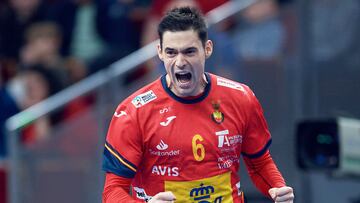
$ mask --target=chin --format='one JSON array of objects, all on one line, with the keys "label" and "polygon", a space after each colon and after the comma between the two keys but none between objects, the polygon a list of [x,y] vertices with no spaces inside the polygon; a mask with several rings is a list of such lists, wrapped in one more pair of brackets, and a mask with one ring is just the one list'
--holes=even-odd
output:
[{"label": "chin", "polygon": [[178,96],[185,97],[189,96],[193,96],[192,93],[194,92],[190,89],[177,89]]}]

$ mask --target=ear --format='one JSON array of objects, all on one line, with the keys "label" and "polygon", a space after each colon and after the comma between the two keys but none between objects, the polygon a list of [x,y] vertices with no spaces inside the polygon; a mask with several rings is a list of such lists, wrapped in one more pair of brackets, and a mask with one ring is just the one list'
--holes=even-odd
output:
[{"label": "ear", "polygon": [[162,50],[160,44],[157,45],[157,50],[158,56],[161,61],[163,61],[163,57]]},{"label": "ear", "polygon": [[213,49],[213,42],[210,40],[208,40],[205,45],[205,54],[206,58],[208,58],[212,55]]}]

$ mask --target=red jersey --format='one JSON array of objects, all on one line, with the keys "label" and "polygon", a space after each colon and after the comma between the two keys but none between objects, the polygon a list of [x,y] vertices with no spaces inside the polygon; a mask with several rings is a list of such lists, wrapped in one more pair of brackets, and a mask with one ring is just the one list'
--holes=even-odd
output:
[{"label": "red jersey", "polygon": [[176,197],[178,202],[215,202],[219,203],[242,202],[243,197],[240,180],[238,175],[240,155],[255,158],[264,154],[272,141],[263,114],[261,106],[253,93],[247,86],[212,74],[206,73],[208,83],[202,95],[192,98],[181,98],[172,93],[167,86],[165,76],[142,88],[123,101],[116,110],[110,125],[105,145],[103,167],[104,171],[128,178],[133,178],[132,185],[134,198],[145,200],[161,191],[172,191]]}]

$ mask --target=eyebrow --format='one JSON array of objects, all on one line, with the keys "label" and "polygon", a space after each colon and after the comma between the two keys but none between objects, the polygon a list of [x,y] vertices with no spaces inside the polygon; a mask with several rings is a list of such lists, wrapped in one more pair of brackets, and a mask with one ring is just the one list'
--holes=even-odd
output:
[{"label": "eyebrow", "polygon": [[[192,50],[197,50],[197,48],[195,47],[190,47],[186,48],[182,50],[180,50],[180,52],[184,52]],[[177,49],[173,48],[166,47],[165,50],[166,51],[179,51]]]},{"label": "eyebrow", "polygon": [[167,51],[175,51],[177,49],[166,47],[164,51],[166,52]]}]

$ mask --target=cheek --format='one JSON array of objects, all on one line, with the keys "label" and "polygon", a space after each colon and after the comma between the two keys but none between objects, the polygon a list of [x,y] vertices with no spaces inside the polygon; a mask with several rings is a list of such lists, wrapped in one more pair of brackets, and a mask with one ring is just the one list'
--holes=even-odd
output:
[{"label": "cheek", "polygon": [[196,73],[196,75],[199,79],[201,77],[204,71],[201,67],[197,67],[195,71]]},{"label": "cheek", "polygon": [[198,73],[196,74],[201,74],[204,70],[205,63],[203,61],[195,60],[197,61],[193,61],[191,62],[193,69],[194,67],[194,72]]},{"label": "cheek", "polygon": [[173,65],[174,61],[173,63],[173,60],[164,60],[164,65],[167,72],[171,72]]}]

